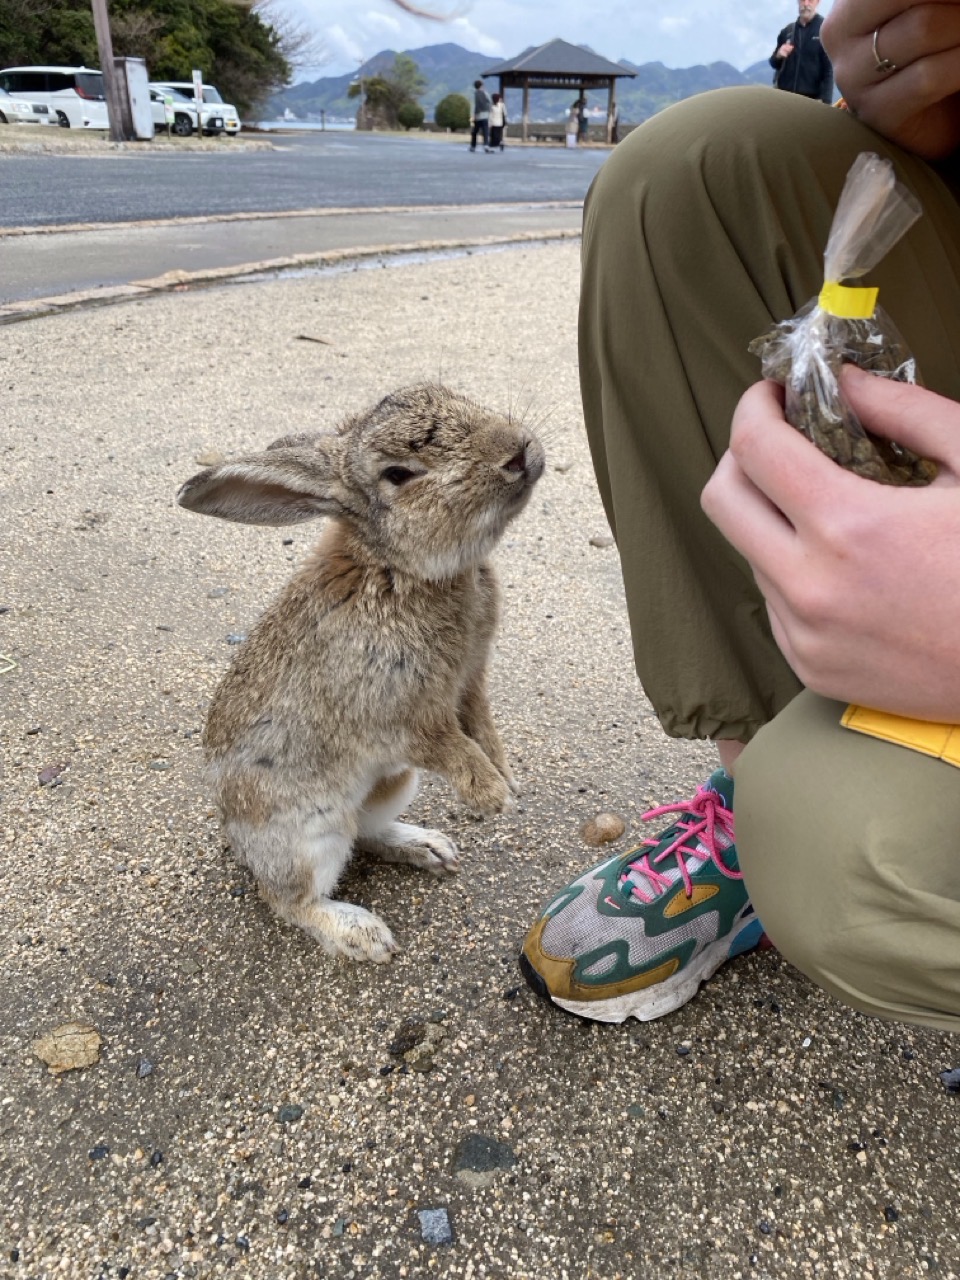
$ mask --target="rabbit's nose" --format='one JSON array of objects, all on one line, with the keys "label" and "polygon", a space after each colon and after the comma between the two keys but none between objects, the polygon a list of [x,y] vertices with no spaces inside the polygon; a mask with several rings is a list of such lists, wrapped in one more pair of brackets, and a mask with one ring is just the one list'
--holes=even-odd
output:
[{"label": "rabbit's nose", "polygon": [[526,452],[526,446],[523,446],[503,467],[504,470],[514,472],[525,472],[527,463]]}]

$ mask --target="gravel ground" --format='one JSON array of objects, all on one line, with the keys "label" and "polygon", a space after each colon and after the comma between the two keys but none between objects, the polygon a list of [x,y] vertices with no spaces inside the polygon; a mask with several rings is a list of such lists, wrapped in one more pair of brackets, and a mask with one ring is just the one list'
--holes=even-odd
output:
[{"label": "gravel ground", "polygon": [[222,135],[208,137],[178,138],[159,131],[151,141],[113,143],[106,131],[65,130],[52,126],[21,124],[0,124],[0,153],[16,153],[105,154],[123,152],[134,154],[145,152],[172,150],[209,153],[219,151],[224,153],[274,149],[275,143],[270,139],[248,134],[241,137]]},{"label": "gravel ground", "polygon": [[[871,1021],[832,1003],[770,950],[733,961],[682,1011],[656,1024],[601,1027],[563,1015],[520,985],[515,952],[540,903],[596,856],[579,839],[580,822],[605,809],[622,814],[631,838],[644,808],[688,794],[714,762],[707,746],[667,742],[635,685],[615,548],[590,545],[606,529],[582,435],[576,378],[577,247],[554,246],[174,294],[32,320],[3,331],[3,499],[7,530],[0,589],[3,893],[0,1125],[0,1275],[18,1280],[198,1277],[536,1277],[540,1280],[959,1275],[957,1106],[937,1077],[960,1056],[950,1036]],[[311,529],[259,530],[191,517],[174,505],[175,490],[207,449],[232,454],[359,409],[398,384],[436,375],[493,405],[522,407],[542,428],[551,460],[539,491],[499,552],[507,604],[494,675],[494,703],[524,795],[517,813],[487,823],[471,820],[443,781],[428,778],[413,815],[450,832],[464,852],[460,876],[440,882],[409,869],[355,862],[341,892],[384,915],[403,948],[390,967],[339,964],[270,915],[222,848],[201,777],[198,735],[211,690],[258,611],[310,546]],[[37,1058],[35,1041],[69,1021],[97,1029],[98,1061],[55,1076]]]}]

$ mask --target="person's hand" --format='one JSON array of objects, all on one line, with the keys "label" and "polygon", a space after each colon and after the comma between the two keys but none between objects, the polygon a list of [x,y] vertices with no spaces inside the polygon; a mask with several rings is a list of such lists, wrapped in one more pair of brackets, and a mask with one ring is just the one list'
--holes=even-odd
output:
[{"label": "person's hand", "polygon": [[[913,5],[909,0],[836,0],[830,14],[825,18],[821,31],[822,42],[833,63],[836,81],[845,100],[857,117],[895,143],[928,160],[943,159],[960,145],[960,4],[955,0],[931,0]],[[897,69],[885,73],[878,70],[874,49],[874,32],[877,36],[877,52]]]},{"label": "person's hand", "polygon": [[960,405],[921,388],[884,379],[849,366],[842,371],[843,388],[861,421],[874,433],[892,438],[939,463],[939,476],[926,488],[899,488],[879,484],[842,469],[784,420],[781,389],[771,382],[758,383],[743,396],[734,416],[730,446],[702,495],[703,510],[748,561],[766,601],[775,639],[800,681],[821,695],[915,718],[960,724]]},{"label": "person's hand", "polygon": [[794,46],[791,42],[787,41],[777,49],[777,56],[784,60],[790,56],[794,50]]}]

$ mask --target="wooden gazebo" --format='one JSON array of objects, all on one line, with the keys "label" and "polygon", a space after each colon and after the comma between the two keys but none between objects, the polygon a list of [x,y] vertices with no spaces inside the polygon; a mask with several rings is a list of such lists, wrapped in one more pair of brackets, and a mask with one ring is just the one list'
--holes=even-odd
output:
[{"label": "wooden gazebo", "polygon": [[558,38],[534,48],[529,48],[515,58],[494,66],[482,73],[482,79],[498,77],[501,96],[506,88],[523,88],[522,137],[527,140],[529,117],[529,89],[572,89],[582,98],[588,90],[608,89],[606,140],[610,142],[616,101],[616,82],[618,78],[633,77],[637,74],[586,49]]}]

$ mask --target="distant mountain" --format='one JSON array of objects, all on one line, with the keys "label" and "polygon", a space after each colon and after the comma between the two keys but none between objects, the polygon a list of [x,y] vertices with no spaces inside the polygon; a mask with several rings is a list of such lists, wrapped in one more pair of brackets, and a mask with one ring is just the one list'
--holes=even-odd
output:
[{"label": "distant mountain", "polygon": [[773,74],[773,70],[768,60],[764,60],[753,64],[744,69],[742,74],[748,82],[768,85],[772,83]]},{"label": "distant mountain", "polygon": [[[767,62],[758,62],[741,72],[725,61],[685,68],[669,68],[660,62],[637,64],[621,59],[621,66],[636,73],[636,78],[618,81],[617,94],[621,118],[626,123],[638,123],[674,102],[714,88],[756,83],[769,84],[773,75]],[[296,84],[274,96],[266,105],[265,117],[280,118],[287,108],[300,119],[318,118],[322,110],[329,116],[351,118],[356,116],[357,101],[347,96],[351,81],[390,69],[397,53],[386,49],[365,62],[355,73]],[[421,101],[430,120],[435,107],[447,93],[458,92],[472,100],[472,82],[502,59],[472,52],[452,42],[405,51],[417,64],[429,85]],[[530,100],[531,119],[539,121],[562,120],[574,97],[570,90],[531,91]],[[507,90],[508,117],[518,121],[522,107],[521,90]],[[606,92],[588,94],[590,106],[605,107]],[[496,88],[495,81],[487,81],[488,88]]]},{"label": "distant mountain", "polygon": [[[321,111],[333,116],[356,117],[357,100],[347,97],[350,84],[358,79],[387,71],[392,67],[396,54],[395,50],[384,50],[363,63],[356,72],[336,77],[322,77],[312,82],[303,82],[289,87],[269,100],[264,111],[278,119],[287,107],[299,118],[318,117]],[[428,82],[428,87],[421,100],[429,120],[438,102],[449,93],[458,92],[472,98],[472,84],[486,69],[503,60],[470,51],[453,42],[405,51],[416,63]]]},{"label": "distant mountain", "polygon": [[751,83],[746,76],[730,64],[724,61],[684,68],[669,68],[659,61],[638,65],[621,59],[621,65],[636,72],[636,79],[619,83],[617,94],[620,103],[621,117],[625,122],[638,122],[646,119],[672,103],[709,90]]}]

